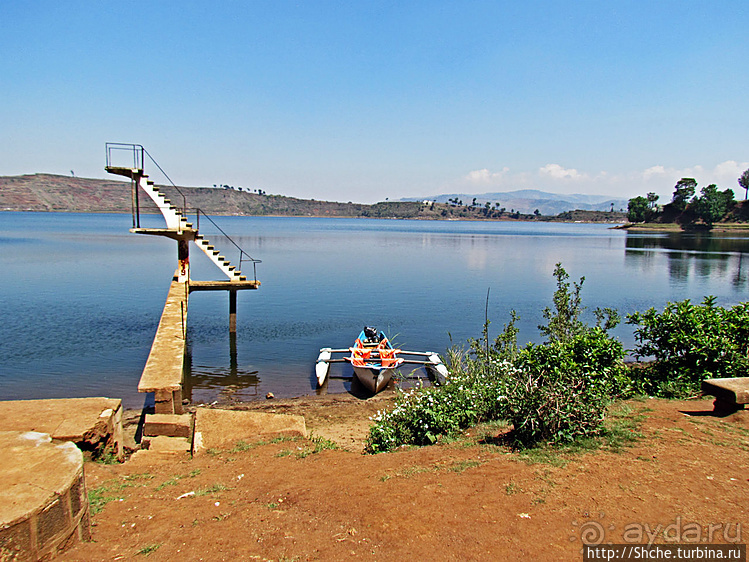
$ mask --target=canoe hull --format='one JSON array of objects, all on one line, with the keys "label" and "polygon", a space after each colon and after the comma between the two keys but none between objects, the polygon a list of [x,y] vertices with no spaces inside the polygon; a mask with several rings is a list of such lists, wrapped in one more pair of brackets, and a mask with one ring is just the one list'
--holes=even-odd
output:
[{"label": "canoe hull", "polygon": [[322,387],[326,381],[330,367],[330,362],[332,354],[330,349],[322,349],[318,357],[315,368],[318,388]]},{"label": "canoe hull", "polygon": [[370,393],[375,394],[384,389],[388,384],[392,378],[395,369],[389,368],[365,367],[354,366],[353,369],[357,379]]}]

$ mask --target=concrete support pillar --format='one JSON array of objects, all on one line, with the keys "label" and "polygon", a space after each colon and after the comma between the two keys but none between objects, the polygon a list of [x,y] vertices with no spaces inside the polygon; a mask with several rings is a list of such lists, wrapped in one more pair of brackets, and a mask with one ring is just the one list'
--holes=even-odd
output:
[{"label": "concrete support pillar", "polygon": [[178,241],[178,258],[177,281],[184,283],[185,282],[189,281],[189,245],[188,240],[184,239]]},{"label": "concrete support pillar", "polygon": [[236,325],[237,303],[237,290],[229,290],[229,329],[230,333],[236,333]]}]

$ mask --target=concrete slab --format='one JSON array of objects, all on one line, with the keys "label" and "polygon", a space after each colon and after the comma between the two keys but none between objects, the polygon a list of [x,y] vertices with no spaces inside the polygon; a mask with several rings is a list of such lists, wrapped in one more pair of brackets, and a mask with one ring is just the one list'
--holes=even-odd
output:
[{"label": "concrete slab", "polygon": [[195,425],[195,432],[193,444],[193,453],[198,454],[211,449],[226,449],[235,446],[238,441],[252,442],[280,436],[295,436],[306,437],[307,433],[304,417],[297,415],[271,414],[270,413],[204,408],[198,408],[196,412]]},{"label": "concrete slab", "polygon": [[709,379],[702,382],[701,386],[703,394],[714,396],[721,401],[738,405],[742,405],[749,404],[749,377],[737,377],[733,378],[727,378]]},{"label": "concrete slab", "polygon": [[90,536],[88,499],[86,494],[83,470],[83,454],[72,442],[54,443],[48,434],[36,432],[0,431],[0,542],[0,553],[9,556],[13,560],[34,560],[51,558],[72,539],[87,540]]},{"label": "concrete slab", "polygon": [[123,457],[122,444],[123,440],[122,425],[122,411],[121,400],[101,397],[87,398],[35,400],[0,401],[0,431],[33,431],[49,434],[53,440],[72,441],[85,450],[103,450],[108,447],[114,448],[119,459]]}]

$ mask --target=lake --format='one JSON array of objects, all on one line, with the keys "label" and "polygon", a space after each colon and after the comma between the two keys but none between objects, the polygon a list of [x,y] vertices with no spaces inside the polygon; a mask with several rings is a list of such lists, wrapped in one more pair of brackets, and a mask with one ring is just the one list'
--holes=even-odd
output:
[{"label": "lake", "polygon": [[[636,233],[610,229],[608,225],[583,224],[248,217],[220,217],[215,220],[249,254],[263,262],[257,268],[260,290],[239,292],[236,339],[228,333],[228,295],[224,292],[199,292],[191,294],[188,324],[188,373],[184,391],[195,402],[254,399],[270,392],[280,398],[314,393],[314,362],[321,347],[348,347],[364,325],[381,327],[402,349],[442,351],[481,335],[487,303],[492,337],[501,330],[513,308],[520,316],[520,342],[541,341],[537,328],[555,290],[554,265],[560,261],[574,282],[585,275],[582,296],[592,322],[592,308],[616,307],[622,315],[688,298],[698,302],[706,295],[714,295],[726,307],[747,299],[747,290],[749,237],[740,234]],[[137,383],[146,360],[176,264],[176,242],[163,238],[130,234],[131,215],[2,212],[0,216],[0,394],[3,399],[103,396],[122,398],[127,407],[142,407],[145,396],[137,394]],[[220,280],[222,275],[194,245],[190,245],[193,280]],[[227,242],[201,222],[202,231],[234,264],[238,263]],[[614,331],[628,349],[633,346],[632,326],[624,324]],[[327,392],[347,392],[351,384],[344,379],[332,379]],[[164,221],[155,216],[142,218],[142,226],[159,226]],[[332,374],[346,375],[346,365],[333,365]]]}]

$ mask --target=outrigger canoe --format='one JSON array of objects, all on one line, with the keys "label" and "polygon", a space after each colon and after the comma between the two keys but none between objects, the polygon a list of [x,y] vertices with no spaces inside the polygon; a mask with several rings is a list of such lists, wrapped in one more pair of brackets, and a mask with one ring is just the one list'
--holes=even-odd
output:
[{"label": "outrigger canoe", "polygon": [[[374,328],[366,327],[356,340],[353,347],[342,349],[322,348],[316,362],[315,369],[318,387],[323,387],[328,377],[331,363],[348,362],[352,364],[354,375],[371,393],[375,394],[386,387],[398,367],[402,365],[418,365],[424,367],[430,379],[436,384],[444,384],[449,376],[449,371],[437,353],[428,351],[422,352],[394,349],[383,333]],[[403,355],[422,356],[423,360],[403,359]],[[333,354],[348,353],[348,357],[334,358]]]},{"label": "outrigger canoe", "polygon": [[344,358],[352,364],[355,375],[362,385],[374,395],[386,387],[390,381],[395,370],[404,360],[396,355],[402,350],[393,348],[384,333],[373,328],[365,327],[355,341],[353,347],[349,348],[350,356]]}]

